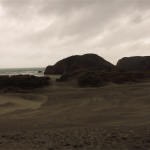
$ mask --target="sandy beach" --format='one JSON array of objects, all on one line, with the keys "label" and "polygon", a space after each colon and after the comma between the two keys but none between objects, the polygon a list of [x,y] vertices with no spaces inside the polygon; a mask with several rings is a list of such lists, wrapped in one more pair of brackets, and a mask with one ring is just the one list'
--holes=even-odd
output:
[{"label": "sandy beach", "polygon": [[110,149],[127,149],[131,150],[142,149],[150,149],[150,83],[148,80],[140,83],[130,83],[119,85],[111,83],[103,87],[93,88],[79,88],[75,79],[70,81],[62,82],[55,82],[55,76],[51,79],[51,84],[41,89],[40,88],[35,90],[31,93],[14,93],[0,94],[0,150],[8,149],[10,150],[19,149],[30,149],[28,150],[37,149],[41,150],[68,149],[103,149],[101,150]]}]

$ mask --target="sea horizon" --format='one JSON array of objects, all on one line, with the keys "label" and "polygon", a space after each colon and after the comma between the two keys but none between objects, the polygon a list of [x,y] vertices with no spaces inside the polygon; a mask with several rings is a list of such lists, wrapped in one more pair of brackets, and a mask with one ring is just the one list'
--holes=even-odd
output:
[{"label": "sea horizon", "polygon": [[[25,75],[26,74],[38,76],[43,76],[44,74],[44,72],[45,68],[43,67],[38,67],[34,68],[0,68],[0,75],[11,75],[9,76],[16,75]],[[43,71],[40,73],[38,73],[38,71]]]}]

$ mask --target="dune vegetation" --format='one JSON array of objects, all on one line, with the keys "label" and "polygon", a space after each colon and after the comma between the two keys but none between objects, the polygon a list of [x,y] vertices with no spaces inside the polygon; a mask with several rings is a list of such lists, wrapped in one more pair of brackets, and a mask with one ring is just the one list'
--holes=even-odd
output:
[{"label": "dune vegetation", "polygon": [[117,84],[123,84],[129,82],[139,82],[143,79],[149,78],[150,72],[134,71],[128,71],[124,72],[113,70],[108,70],[90,69],[83,69],[85,70],[80,70],[69,73],[67,73],[61,76],[59,80],[58,78],[57,81],[61,82],[65,81],[70,80],[73,78],[77,78],[78,85],[81,87],[88,87],[86,86],[94,87],[92,86],[96,87],[100,86],[107,82],[111,82]]},{"label": "dune vegetation", "polygon": [[49,82],[50,78],[48,77],[38,77],[31,75],[15,75],[13,76],[0,76],[0,91],[16,91],[16,89],[29,90],[37,88],[40,88],[44,86],[49,85]]}]

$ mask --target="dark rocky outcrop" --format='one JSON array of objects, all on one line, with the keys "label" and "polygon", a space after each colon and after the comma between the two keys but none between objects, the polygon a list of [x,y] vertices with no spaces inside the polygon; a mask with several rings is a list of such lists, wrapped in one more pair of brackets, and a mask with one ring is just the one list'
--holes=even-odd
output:
[{"label": "dark rocky outcrop", "polygon": [[125,57],[121,59],[118,61],[116,67],[119,69],[117,70],[124,71],[150,71],[150,56],[136,56],[132,57]]},{"label": "dark rocky outcrop", "polygon": [[68,57],[59,61],[53,66],[47,66],[45,70],[44,74],[62,74],[67,72],[71,72],[77,70],[88,69],[95,68],[99,68],[101,70],[105,70],[103,69],[110,70],[115,70],[116,68],[115,66],[101,57],[95,54],[87,54],[83,55],[76,55]]}]

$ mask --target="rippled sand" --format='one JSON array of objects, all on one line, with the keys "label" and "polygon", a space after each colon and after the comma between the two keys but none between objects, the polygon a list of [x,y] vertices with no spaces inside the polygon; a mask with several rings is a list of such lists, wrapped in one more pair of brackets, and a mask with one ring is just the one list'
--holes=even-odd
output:
[{"label": "rippled sand", "polygon": [[17,94],[19,93],[15,94],[14,93],[12,94],[1,94],[0,97],[0,114],[4,114],[15,111],[15,110],[30,109],[36,109],[40,107],[41,105],[42,104],[46,102],[47,101],[47,97],[42,95],[36,94]]}]

